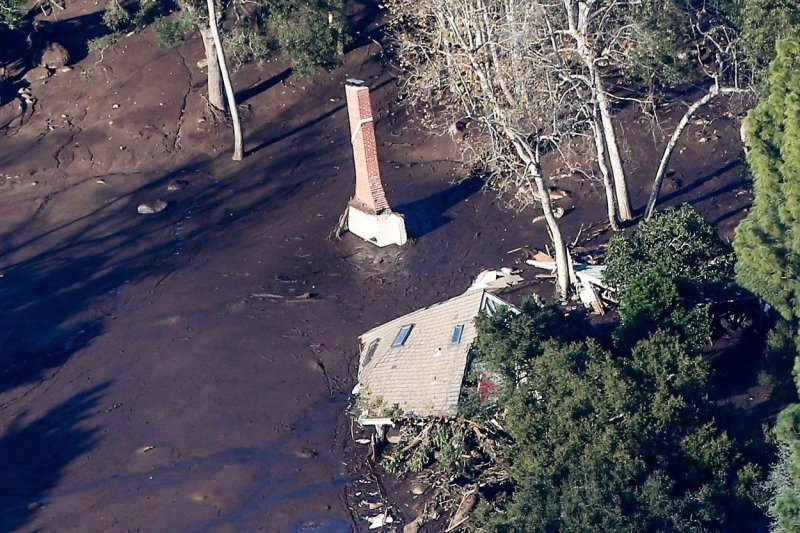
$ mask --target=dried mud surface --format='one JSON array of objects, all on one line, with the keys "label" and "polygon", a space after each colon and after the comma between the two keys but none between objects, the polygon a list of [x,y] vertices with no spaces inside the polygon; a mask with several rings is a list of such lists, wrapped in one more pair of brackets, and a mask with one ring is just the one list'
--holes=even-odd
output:
[{"label": "dried mud surface", "polygon": [[[57,14],[55,37],[71,50],[74,69],[30,85],[37,104],[21,114],[17,98],[0,107],[0,336],[0,528],[45,531],[349,531],[354,528],[346,488],[359,477],[345,411],[356,368],[357,335],[383,321],[462,292],[481,269],[512,265],[520,257],[507,251],[523,246],[543,247],[548,237],[534,210],[512,212],[453,161],[456,150],[448,139],[428,137],[397,102],[397,84],[376,43],[366,38],[357,41],[339,69],[305,80],[290,75],[286,65],[274,60],[260,71],[248,65],[233,77],[245,110],[246,160],[230,161],[230,129],[212,122],[204,107],[201,41],[194,39],[174,49],[158,48],[149,30],[126,37],[99,62],[78,37],[98,30],[97,4],[78,0]],[[352,193],[354,181],[342,82],[353,76],[372,86],[383,173],[389,201],[408,218],[414,242],[402,249],[378,250],[346,234],[338,243],[327,239]],[[664,194],[665,203],[691,202],[728,235],[751,201],[740,167],[735,119],[710,110],[709,124],[693,125],[684,137]],[[646,125],[626,121],[623,135],[634,206],[643,206],[664,137]],[[574,208],[562,221],[568,240],[603,225],[603,201],[596,183],[569,178],[558,185],[573,192]],[[376,13],[369,3],[357,4],[353,16],[356,28],[374,28]],[[158,199],[168,202],[165,212],[146,216],[137,214],[137,205]]]}]

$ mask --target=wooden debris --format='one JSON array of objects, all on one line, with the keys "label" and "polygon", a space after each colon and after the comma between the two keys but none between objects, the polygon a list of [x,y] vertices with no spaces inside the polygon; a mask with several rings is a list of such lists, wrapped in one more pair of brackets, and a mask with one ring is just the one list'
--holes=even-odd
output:
[{"label": "wooden debris", "polygon": [[448,533],[454,530],[468,520],[469,514],[478,502],[478,494],[477,489],[473,488],[465,494],[461,501],[457,510],[444,533]]},{"label": "wooden debris", "polygon": [[421,527],[425,523],[424,518],[421,514],[415,519],[404,526],[403,533],[417,533]]}]

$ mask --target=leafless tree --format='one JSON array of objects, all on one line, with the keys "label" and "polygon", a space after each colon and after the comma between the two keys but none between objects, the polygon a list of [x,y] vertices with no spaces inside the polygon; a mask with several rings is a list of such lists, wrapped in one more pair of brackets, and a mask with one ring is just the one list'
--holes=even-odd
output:
[{"label": "leafless tree", "polygon": [[751,73],[740,49],[740,38],[735,28],[727,22],[721,14],[714,10],[712,6],[707,6],[700,10],[686,11],[689,32],[694,48],[691,53],[697,68],[710,83],[708,90],[688,106],[672,134],[663,152],[644,214],[646,220],[652,216],[671,159],[680,136],[697,111],[719,96],[752,93]]},{"label": "leafless tree", "polygon": [[[243,157],[243,146],[241,128],[236,101],[228,70],[227,64],[218,29],[217,17],[214,0],[207,0],[209,27],[212,37],[220,74],[221,74],[233,125],[234,135],[234,152],[232,159],[236,161],[241,161]],[[209,62],[208,69],[211,70],[212,65]]]},{"label": "leafless tree", "polygon": [[628,220],[632,218],[626,179],[613,120],[611,99],[602,70],[607,69],[619,61],[630,61],[627,51],[630,45],[629,38],[635,26],[625,14],[630,5],[642,3],[637,0],[628,1],[622,0],[555,0],[542,4],[549,30],[553,37],[553,41],[564,57],[576,56],[577,60],[571,64],[573,74],[584,81],[598,113],[592,129],[601,134],[604,146],[597,144],[599,161],[601,151],[607,155],[613,181],[617,208],[620,220]]},{"label": "leafless tree", "polygon": [[404,95],[421,112],[423,121],[436,132],[443,134],[457,124],[468,124],[469,134],[464,141],[464,155],[490,172],[490,185],[508,192],[520,206],[537,202],[541,206],[555,253],[558,292],[564,299],[568,294],[570,281],[567,249],[552,206],[548,177],[543,174],[541,159],[544,152],[557,152],[586,120],[583,103],[576,93],[576,82],[534,60],[552,53],[552,47],[545,50],[531,34],[532,22],[541,16],[541,5],[525,0],[422,0],[414,3],[397,0],[388,5],[395,16],[394,26],[395,50],[404,74]]}]

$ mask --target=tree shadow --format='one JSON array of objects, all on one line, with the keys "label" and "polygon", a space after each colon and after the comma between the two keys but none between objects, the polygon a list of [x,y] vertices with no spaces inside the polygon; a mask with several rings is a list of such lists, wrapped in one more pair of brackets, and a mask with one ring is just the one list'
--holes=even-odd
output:
[{"label": "tree shadow", "polygon": [[736,216],[752,207],[752,202],[747,202],[746,204],[730,210],[727,212],[717,217],[710,222],[715,226]]},{"label": "tree shadow", "polygon": [[0,238],[0,267],[3,277],[0,286],[0,314],[4,318],[0,330],[0,369],[0,393],[18,386],[46,379],[47,370],[60,368],[72,354],[83,348],[103,330],[102,319],[108,317],[114,318],[124,286],[151,271],[159,264],[159,258],[168,257],[171,251],[171,243],[153,238],[171,223],[166,217],[145,219],[136,213],[135,203],[153,194],[151,189],[163,186],[182,172],[176,171],[119,197],[88,213],[19,241],[14,240],[14,228]]},{"label": "tree shadow", "polygon": [[[0,232],[0,316],[4,317],[0,331],[0,393],[49,379],[76,353],[104,331],[106,321],[116,319],[129,296],[128,287],[149,278],[154,288],[172,273],[186,265],[208,242],[211,235],[221,235],[228,226],[258,210],[279,208],[308,182],[330,171],[330,162],[322,157],[333,157],[327,145],[314,144],[309,141],[307,150],[283,151],[267,163],[251,158],[236,170],[236,182],[220,183],[207,168],[214,168],[214,162],[201,156],[170,172],[162,174],[147,172],[136,178],[147,182],[114,197],[112,192],[97,192],[109,195],[108,199],[99,198],[94,209],[57,224],[42,223],[48,213],[35,213]],[[163,197],[169,204],[164,212],[147,216],[136,213],[138,203]],[[60,195],[74,194],[73,189],[94,178],[88,178],[51,194],[52,205],[70,200]],[[187,189],[169,193],[166,185],[175,180],[191,181]],[[301,162],[304,166],[303,179],[293,173]],[[308,132],[308,139],[317,138],[319,132]],[[228,245],[236,240],[227,235],[225,241]]]},{"label": "tree shadow", "polygon": [[[262,142],[252,149],[245,151],[245,156],[250,156],[269,146],[291,137],[301,132],[322,122],[347,107],[346,103],[338,105],[334,108],[329,110],[315,118],[300,125],[277,136],[266,140]],[[377,91],[391,82],[395,81],[395,78],[390,78],[380,83],[375,86],[370,88],[371,92]]]},{"label": "tree shadow", "polygon": [[38,508],[44,504],[48,494],[58,482],[65,468],[73,461],[93,448],[98,441],[96,427],[88,428],[82,425],[93,413],[98,403],[103,397],[110,383],[103,383],[79,393],[54,407],[36,419],[25,423],[25,413],[21,413],[12,421],[0,439],[0,456],[2,460],[0,471],[3,481],[0,485],[0,531],[11,531],[21,528],[33,518]]},{"label": "tree shadow", "polygon": [[291,76],[293,72],[293,68],[286,68],[285,70],[249,88],[239,91],[236,95],[236,101],[240,104],[244,103],[251,98],[260,94],[268,90],[277,84],[283,82]]},{"label": "tree shadow", "polygon": [[[687,185],[660,197],[656,205],[662,206],[678,197],[689,193],[703,186],[709,182],[719,177],[727,172],[740,166],[741,162],[738,160],[734,160],[711,172],[693,181]],[[711,196],[715,195],[730,189],[726,187],[715,192]],[[711,197],[707,194],[700,198],[707,199]],[[693,203],[703,201],[694,198]]]},{"label": "tree shadow", "polygon": [[345,52],[348,53],[363,46],[382,39],[386,24],[375,24],[381,19],[382,11],[379,0],[356,0],[350,3],[351,9],[348,18],[348,23],[351,40],[345,47]]},{"label": "tree shadow", "polygon": [[418,238],[450,222],[453,219],[445,214],[448,210],[474,194],[483,187],[484,181],[478,177],[470,177],[447,188],[424,198],[396,206],[394,210],[404,215],[407,233],[410,238]]}]

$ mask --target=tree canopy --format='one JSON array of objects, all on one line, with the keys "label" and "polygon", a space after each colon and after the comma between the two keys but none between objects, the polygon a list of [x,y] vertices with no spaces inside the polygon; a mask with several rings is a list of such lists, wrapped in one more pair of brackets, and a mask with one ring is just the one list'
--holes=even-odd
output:
[{"label": "tree canopy", "polygon": [[[552,328],[548,311],[529,306],[521,315],[503,314],[480,320],[476,360],[490,369],[494,364],[514,369],[519,378],[494,412],[509,433],[512,443],[508,449],[515,489],[512,500],[495,512],[486,512],[482,526],[489,531],[688,531],[725,528],[737,511],[752,510],[752,504],[741,489],[753,480],[754,468],[746,464],[733,441],[715,420],[715,406],[707,397],[708,366],[701,356],[693,355],[676,336],[658,331],[626,352],[614,355],[591,339],[573,340],[582,336],[580,331],[569,332],[569,326]],[[502,363],[501,353],[509,357]]]},{"label": "tree canopy", "polygon": [[648,335],[655,328],[665,329],[677,335],[693,348],[698,348],[709,339],[711,325],[707,307],[709,303],[719,298],[733,282],[734,256],[730,246],[720,238],[713,226],[706,221],[689,205],[659,213],[654,218],[643,222],[629,235],[618,233],[611,238],[605,261],[607,268],[604,274],[604,281],[616,289],[620,305],[621,325],[614,335],[618,342],[629,346]]},{"label": "tree canopy", "polygon": [[[770,65],[765,98],[748,115],[746,121],[748,133],[747,161],[753,177],[755,194],[753,209],[737,228],[734,244],[738,259],[736,268],[737,278],[741,284],[761,297],[778,312],[786,323],[782,328],[794,333],[795,355],[800,337],[796,332],[800,319],[800,235],[798,229],[800,222],[800,39],[789,39],[777,42],[777,55]],[[771,511],[778,527],[785,531],[796,531],[800,522],[800,404],[792,404],[778,416],[776,431],[780,444],[779,460],[773,471],[770,489],[774,498]],[[793,375],[797,381],[800,376],[800,356],[796,356]],[[783,345],[789,340],[784,334]]]},{"label": "tree canopy", "polygon": [[747,161],[752,174],[755,195],[753,207],[748,215],[737,228],[734,244],[738,258],[736,270],[738,282],[759,295],[786,319],[796,321],[800,318],[800,235],[797,231],[800,219],[800,39],[778,42],[778,54],[770,67],[767,96],[747,117],[748,144]]}]

